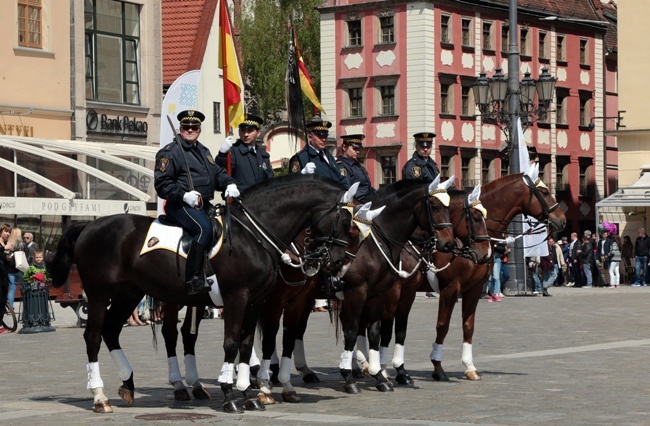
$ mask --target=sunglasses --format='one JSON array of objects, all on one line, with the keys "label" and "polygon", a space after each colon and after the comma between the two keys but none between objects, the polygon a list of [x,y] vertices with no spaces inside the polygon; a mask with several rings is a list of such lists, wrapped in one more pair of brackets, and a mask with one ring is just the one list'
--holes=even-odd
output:
[{"label": "sunglasses", "polygon": [[199,125],[188,125],[184,124],[180,126],[181,130],[187,131],[192,130],[197,131],[201,129],[201,126]]},{"label": "sunglasses", "polygon": [[328,137],[328,132],[318,131],[314,131],[313,134],[322,139],[324,139]]}]

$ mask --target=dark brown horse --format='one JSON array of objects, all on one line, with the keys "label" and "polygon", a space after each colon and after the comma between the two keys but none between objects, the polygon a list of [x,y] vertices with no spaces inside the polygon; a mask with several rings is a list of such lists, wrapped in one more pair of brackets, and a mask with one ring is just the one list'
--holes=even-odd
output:
[{"label": "dark brown horse", "polygon": [[[441,363],[442,346],[449,328],[450,318],[459,295],[462,294],[463,344],[462,361],[466,368],[465,375],[469,380],[478,380],[480,376],[473,363],[472,346],[476,309],[484,286],[490,276],[492,268],[492,260],[487,264],[477,264],[460,257],[453,260],[451,267],[435,273],[439,287],[440,295],[438,317],[436,326],[437,336],[430,356],[434,367],[433,378],[438,381],[448,381]],[[519,214],[524,214],[549,223],[553,229],[559,231],[564,228],[566,221],[564,214],[557,206],[547,187],[537,179],[538,170],[531,169],[527,175],[521,174],[505,176],[482,187],[481,200],[488,213],[488,232],[491,238],[502,238],[513,218]],[[417,291],[431,291],[425,272],[421,271],[406,280],[396,280],[394,286],[389,292],[389,304],[397,304],[398,308],[395,312],[395,354],[392,360],[392,365],[397,371],[396,381],[401,384],[409,384],[413,382],[404,368],[404,345],[409,312]],[[382,324],[382,358],[385,358],[391,338],[393,321],[389,314]]]},{"label": "dark brown horse", "polygon": [[[352,218],[341,202],[342,190],[332,182],[313,176],[292,176],[272,180],[257,186],[244,194],[241,202],[232,214],[232,237],[211,263],[217,275],[224,303],[224,363],[219,380],[225,396],[224,411],[241,412],[244,406],[248,409],[264,409],[254,395],[250,395],[249,364],[259,307],[275,281],[274,271],[281,261],[282,249],[287,248],[300,231],[309,226],[315,239],[321,244],[322,261],[329,273],[337,274],[343,265]],[[72,225],[62,236],[55,258],[48,266],[55,286],[63,286],[72,263],[76,263],[88,300],[88,322],[84,335],[88,354],[89,388],[93,392],[95,412],[111,412],[112,408],[103,392],[103,383],[100,376],[97,356],[103,338],[116,364],[123,383],[119,392],[128,404],[133,402],[133,371],[119,344],[119,336],[123,324],[146,293],[159,300],[190,306],[205,306],[212,303],[206,294],[190,296],[186,294],[182,277],[184,266],[177,270],[175,253],[159,249],[142,256],[140,251],[153,218],[129,215],[113,215],[92,222]],[[238,353],[240,357],[237,387],[243,394],[244,400],[238,398],[233,391],[234,362]]]}]

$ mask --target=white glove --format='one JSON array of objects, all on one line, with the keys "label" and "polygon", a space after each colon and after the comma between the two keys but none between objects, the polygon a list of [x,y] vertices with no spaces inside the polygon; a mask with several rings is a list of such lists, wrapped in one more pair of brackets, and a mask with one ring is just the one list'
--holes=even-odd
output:
[{"label": "white glove", "polygon": [[506,237],[505,241],[507,245],[513,245],[515,241],[515,238],[513,237],[507,236],[509,237]]},{"label": "white glove", "polygon": [[228,198],[236,198],[240,196],[240,192],[237,187],[236,184],[229,184],[226,188],[225,193],[225,197]]},{"label": "white glove", "polygon": [[305,167],[301,170],[301,174],[305,175],[306,174],[313,174],[315,171],[316,167],[314,163],[312,162],[310,162],[305,165]]},{"label": "white glove", "polygon": [[235,140],[232,136],[228,136],[223,142],[221,147],[219,150],[220,153],[224,153],[224,154],[228,152],[235,142]]},{"label": "white glove", "polygon": [[193,190],[193,191],[188,192],[183,195],[183,201],[191,207],[195,207],[199,206],[200,193],[197,191]]}]

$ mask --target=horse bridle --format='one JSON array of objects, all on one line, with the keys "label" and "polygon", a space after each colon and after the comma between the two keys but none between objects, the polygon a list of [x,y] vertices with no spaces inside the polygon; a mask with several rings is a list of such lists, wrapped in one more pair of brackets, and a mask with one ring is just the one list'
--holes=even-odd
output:
[{"label": "horse bridle", "polygon": [[436,223],[433,218],[431,211],[431,199],[438,193],[442,192],[442,191],[446,192],[446,189],[437,189],[429,192],[425,195],[426,209],[428,215],[429,223],[429,231],[431,236],[424,244],[422,248],[423,252],[432,253],[437,250],[438,240],[437,231],[447,228],[453,228],[453,224],[449,222],[445,223]]},{"label": "horse bridle", "polygon": [[533,182],[531,178],[528,175],[524,174],[524,179],[530,191],[530,195],[528,205],[529,207],[531,203],[533,195],[537,198],[542,208],[543,218],[539,221],[546,221],[550,218],[550,214],[556,210],[559,206],[559,203],[556,202],[553,206],[549,207],[548,204],[542,195],[537,187],[540,182],[538,178],[537,182]]},{"label": "horse bridle", "polygon": [[[457,250],[457,255],[471,260],[477,264],[482,264],[487,262],[487,259],[478,259],[471,246],[475,242],[481,242],[490,241],[491,239],[489,235],[477,235],[476,229],[472,215],[472,209],[479,204],[481,204],[480,200],[469,202],[469,194],[465,194],[463,198],[463,210],[464,214],[460,216],[456,227],[459,227],[464,215],[467,229],[468,233],[467,244]],[[473,252],[474,256],[471,255]]]}]

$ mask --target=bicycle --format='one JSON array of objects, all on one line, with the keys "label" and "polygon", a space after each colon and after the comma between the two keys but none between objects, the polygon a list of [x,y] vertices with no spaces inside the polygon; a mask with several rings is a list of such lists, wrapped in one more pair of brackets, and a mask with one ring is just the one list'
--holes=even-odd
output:
[{"label": "bicycle", "polygon": [[17,317],[15,312],[8,302],[6,302],[6,306],[3,313],[1,321],[3,326],[11,332],[15,332],[17,328],[18,324]]}]

